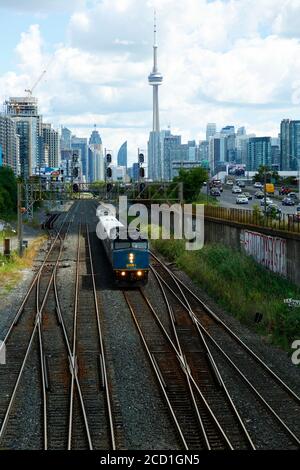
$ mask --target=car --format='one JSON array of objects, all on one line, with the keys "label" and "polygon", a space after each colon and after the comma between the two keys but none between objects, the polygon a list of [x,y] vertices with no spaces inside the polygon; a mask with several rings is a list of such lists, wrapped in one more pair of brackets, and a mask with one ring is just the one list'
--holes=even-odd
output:
[{"label": "car", "polygon": [[280,190],[279,191],[279,195],[288,195],[291,191],[292,193],[291,189],[286,187],[282,186]]},{"label": "car", "polygon": [[244,181],[239,180],[238,182],[237,180],[237,184],[236,182],[237,186],[239,186],[240,188],[244,188],[246,186]]},{"label": "car", "polygon": [[290,192],[288,195],[288,197],[296,201],[298,200],[298,194],[294,192]]},{"label": "car", "polygon": [[203,186],[207,186],[207,182],[205,181],[203,184]]},{"label": "car", "polygon": [[271,204],[267,206],[266,210],[266,214],[269,215],[274,216],[279,219],[282,213],[281,209],[275,204]]},{"label": "car", "polygon": [[[269,198],[267,196],[266,200],[266,204],[267,206],[273,204],[273,201]],[[264,197],[261,201],[261,206],[264,206],[265,205],[265,201]]]},{"label": "car", "polygon": [[260,199],[264,198],[264,193],[261,191],[257,191],[255,194],[255,198],[258,199]]},{"label": "car", "polygon": [[234,184],[235,183],[231,180],[229,180],[225,183],[229,186],[233,186]]},{"label": "car", "polygon": [[282,201],[282,205],[285,206],[293,206],[295,205],[295,201],[291,198],[289,197],[285,197]]},{"label": "car", "polygon": [[245,195],[241,195],[237,197],[236,200],[236,204],[248,204],[248,199]]},{"label": "car", "polygon": [[252,200],[253,198],[253,196],[248,192],[242,193],[246,196],[244,197],[247,197],[248,200]]},{"label": "car", "polygon": [[262,183],[258,182],[255,182],[254,184],[254,188],[259,188],[257,189],[262,188],[263,188],[263,187]]},{"label": "car", "polygon": [[221,190],[220,192],[219,188],[212,188],[210,191],[210,195],[214,197],[220,197],[221,195]]},{"label": "car", "polygon": [[240,194],[242,193],[242,189],[241,188],[237,186],[233,186],[232,190],[232,194]]}]

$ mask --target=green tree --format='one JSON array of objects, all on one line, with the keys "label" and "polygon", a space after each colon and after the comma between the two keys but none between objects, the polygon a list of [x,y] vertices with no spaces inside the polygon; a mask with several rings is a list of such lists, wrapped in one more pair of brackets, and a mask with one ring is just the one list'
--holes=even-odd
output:
[{"label": "green tree", "polygon": [[208,174],[207,170],[201,167],[197,167],[190,170],[180,169],[179,171],[179,175],[172,180],[177,183],[182,181],[183,185],[183,192],[184,198],[186,202],[195,202],[199,195],[204,182],[208,180]]},{"label": "green tree", "polygon": [[267,183],[271,183],[273,179],[276,185],[277,184],[278,184],[280,180],[280,177],[277,170],[273,170],[267,166],[261,165],[258,170],[258,172],[254,175],[253,180],[255,182],[259,182],[264,183],[264,176],[266,172],[266,177]]},{"label": "green tree", "polygon": [[11,217],[16,212],[17,204],[17,181],[12,169],[8,167],[0,167],[0,217]]}]

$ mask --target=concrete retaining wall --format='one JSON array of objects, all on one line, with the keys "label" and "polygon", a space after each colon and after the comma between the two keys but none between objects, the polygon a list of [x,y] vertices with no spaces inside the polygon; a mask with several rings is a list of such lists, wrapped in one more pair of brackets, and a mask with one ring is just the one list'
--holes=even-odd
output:
[{"label": "concrete retaining wall", "polygon": [[205,217],[205,243],[221,243],[231,248],[246,252],[254,257],[257,261],[268,269],[278,273],[287,278],[294,283],[300,286],[300,236],[296,234],[292,234],[255,227],[246,227],[235,222],[223,221],[209,217]]}]

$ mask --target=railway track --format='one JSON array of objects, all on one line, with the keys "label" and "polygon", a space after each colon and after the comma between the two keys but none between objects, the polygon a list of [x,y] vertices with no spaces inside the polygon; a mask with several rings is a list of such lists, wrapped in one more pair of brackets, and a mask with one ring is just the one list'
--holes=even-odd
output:
[{"label": "railway track", "polygon": [[[28,374],[28,364],[31,368],[40,369],[41,375],[36,377],[36,393],[37,407],[42,407],[42,414],[45,419],[45,393],[46,383],[45,358],[42,345],[41,325],[43,312],[48,298],[53,278],[54,268],[58,265],[63,246],[63,236],[66,236],[70,222],[70,214],[67,214],[56,235],[43,262],[36,273],[3,341],[6,346],[7,356],[7,364],[0,369],[1,388],[0,393],[0,409],[1,415],[0,442],[3,447],[9,447],[11,442],[15,442],[18,431],[18,422],[19,416],[24,414],[23,408],[25,399],[22,387],[22,383]],[[44,421],[44,429],[39,429],[36,445],[43,448],[47,447],[47,440]],[[16,401],[21,405],[19,410]]]},{"label": "railway track", "polygon": [[[203,364],[206,360],[205,351],[200,351],[198,343],[191,335],[191,330],[186,327],[183,335],[183,328],[178,328],[178,320],[173,312],[169,309],[169,327],[164,326],[144,291],[140,289],[139,291],[128,291],[124,292],[125,299],[132,315],[135,324],[146,349],[150,362],[167,404],[182,445],[186,449],[207,449],[212,450],[242,448],[240,449],[255,448],[232,402],[226,398],[214,383],[215,377],[213,377],[209,368]],[[222,419],[217,416],[199,384],[198,377],[205,378],[206,392],[209,388],[211,401],[217,402],[222,414]],[[193,362],[191,367],[191,357],[193,357]]]},{"label": "railway track", "polygon": [[[29,388],[34,400],[37,415],[34,437],[31,441],[32,448],[53,449],[115,449],[114,425],[110,400],[110,392],[106,369],[104,345],[101,328],[88,225],[81,220],[80,203],[74,205],[55,234],[51,233],[49,251],[37,272],[9,329],[4,340],[7,350],[7,365],[0,369],[1,388],[0,393],[0,445],[4,448],[17,447],[23,436],[19,435],[19,416],[30,419],[26,414],[26,403],[29,399],[27,395]],[[67,317],[61,304],[58,277],[62,256],[69,231],[77,230],[77,247],[74,309],[73,322]],[[79,215],[80,223],[75,219]]]},{"label": "railway track", "polygon": [[[299,424],[300,408],[300,399],[294,391],[248,346],[242,341],[234,331],[230,328],[183,282],[158,258],[152,253],[153,262],[151,268],[154,276],[163,293],[166,302],[169,303],[180,319],[185,322],[191,320],[197,328],[199,339],[203,338],[211,352],[212,358],[216,364],[222,364],[231,369],[231,373],[236,379],[240,383],[249,390],[257,404],[270,420],[275,428],[285,436],[288,448],[300,448],[300,428]],[[219,372],[224,383],[225,379],[221,366]],[[188,360],[193,371],[193,357]],[[256,436],[252,435],[254,442]]]}]

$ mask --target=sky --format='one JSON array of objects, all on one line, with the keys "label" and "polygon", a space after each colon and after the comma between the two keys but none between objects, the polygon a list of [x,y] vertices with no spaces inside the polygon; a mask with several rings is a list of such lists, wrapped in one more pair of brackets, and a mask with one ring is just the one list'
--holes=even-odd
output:
[{"label": "sky", "polygon": [[11,96],[23,96],[25,89],[31,88],[46,68],[47,72],[34,91],[39,101],[40,112],[46,122],[52,122],[56,128],[65,125],[78,136],[89,137],[95,123],[106,147],[115,153],[124,141],[128,140],[130,161],[136,160],[137,148],[146,149],[148,136],[152,126],[152,91],[147,78],[152,69],[153,43],[153,12],[156,7],[158,20],[159,69],[165,79],[159,90],[161,128],[166,129],[170,126],[173,133],[183,135],[183,140],[204,139],[206,123],[215,121],[219,129],[226,125],[246,126],[248,133],[277,137],[282,118],[300,119],[300,0],[173,0],[0,0],[0,102]]}]

